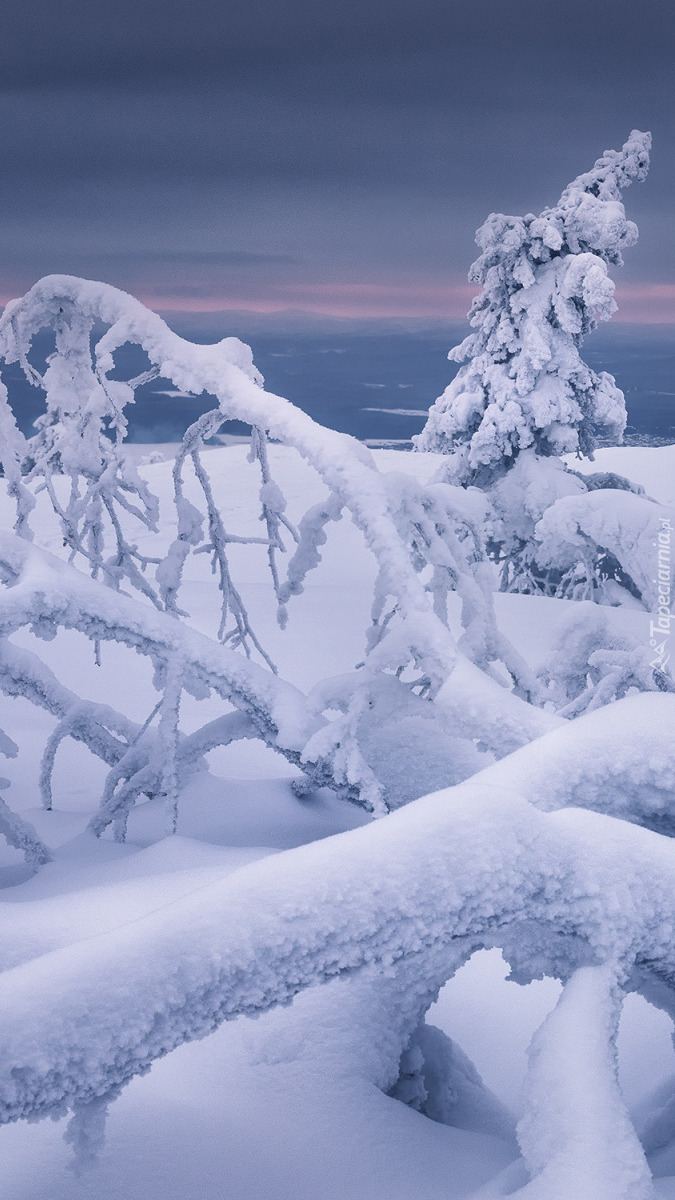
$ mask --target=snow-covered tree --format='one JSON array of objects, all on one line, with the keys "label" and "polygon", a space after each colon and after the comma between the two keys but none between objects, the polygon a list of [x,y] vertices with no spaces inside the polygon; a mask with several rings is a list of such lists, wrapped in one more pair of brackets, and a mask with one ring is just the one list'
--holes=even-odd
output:
[{"label": "snow-covered tree", "polygon": [[634,181],[647,178],[651,135],[634,130],[620,151],[607,151],[590,170],[573,180],[554,207],[521,218],[492,213],[475,235],[481,254],[471,268],[469,279],[483,288],[470,309],[469,320],[476,331],[448,354],[452,360],[465,364],[430,411],[428,422],[415,442],[418,449],[440,451],[452,455],[447,474],[460,484],[487,487],[511,468],[521,452],[530,449],[540,456],[557,456],[570,451],[591,456],[596,444],[596,432],[620,439],[626,422],[624,398],[610,374],[593,372],[580,357],[581,340],[601,320],[608,320],[616,309],[608,265],[622,265],[622,251],[637,242],[637,226],[626,219],[620,192]]},{"label": "snow-covered tree", "polygon": [[[502,589],[613,603],[636,602],[649,606],[652,598],[642,579],[650,570],[647,558],[638,566],[634,555],[626,557],[631,538],[611,547],[603,539],[597,515],[602,507],[607,516],[618,505],[632,513],[631,523],[649,523],[650,513],[631,496],[616,497],[617,491],[640,492],[627,480],[615,475],[583,476],[566,467],[559,456],[571,453],[592,458],[599,437],[620,442],[626,422],[624,396],[609,373],[592,371],[580,356],[583,339],[601,320],[608,320],[617,308],[608,267],[622,264],[622,251],[637,241],[637,226],[626,218],[620,194],[632,181],[646,179],[651,135],[634,130],[620,151],[609,151],[565,189],[556,206],[520,218],[493,213],[475,235],[482,253],[470,270],[470,280],[483,286],[468,315],[475,331],[448,355],[463,364],[452,383],[432,407],[424,431],[414,440],[417,450],[438,451],[448,456],[442,478],[464,486],[477,486],[488,493],[490,504],[487,538],[491,555],[500,563]],[[583,517],[576,538],[561,536],[565,512],[586,513],[585,494],[609,489],[610,495],[589,497],[596,532],[586,529]],[[656,512],[651,523],[657,529]]]}]

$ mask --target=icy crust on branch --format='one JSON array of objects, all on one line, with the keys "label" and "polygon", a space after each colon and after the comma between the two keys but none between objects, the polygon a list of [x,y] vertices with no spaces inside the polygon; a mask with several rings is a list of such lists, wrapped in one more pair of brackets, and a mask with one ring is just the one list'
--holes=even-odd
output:
[{"label": "icy crust on branch", "polygon": [[595,373],[582,361],[579,351],[584,335],[615,312],[614,287],[606,266],[622,264],[622,250],[637,241],[637,226],[626,219],[620,192],[632,182],[646,179],[651,135],[634,130],[620,151],[607,151],[589,172],[579,176],[565,190],[556,206],[521,218],[492,213],[475,235],[481,254],[471,268],[469,279],[483,286],[468,315],[475,332],[449,354],[450,358],[465,364],[431,410],[426,427],[414,441],[417,449],[450,453],[449,477],[458,483],[486,485],[504,473],[523,449],[532,448],[540,455],[558,455],[569,451],[592,455],[596,432],[620,441],[626,422],[624,396],[609,373]]},{"label": "icy crust on branch", "polygon": [[[533,1178],[561,1182],[529,1195],[568,1196],[568,1169],[590,1197],[596,1164],[615,1155],[613,1200],[642,1200],[649,1195],[638,1144],[626,1116],[615,1079],[614,1030],[620,988],[660,986],[662,1004],[673,1010],[675,845],[670,839],[602,814],[573,809],[543,814],[513,789],[507,761],[492,768],[494,784],[484,776],[416,802],[382,822],[262,861],[153,914],[7,970],[0,979],[0,1100],[5,1121],[44,1114],[60,1107],[86,1104],[106,1095],[181,1042],[205,1035],[225,1019],[282,1004],[304,988],[368,965],[386,972],[412,969],[418,984],[410,994],[410,1021],[419,1021],[420,1006],[478,946],[502,945],[520,980],[547,972],[572,982],[559,1014],[540,1037],[530,1079],[531,1109],[520,1137]],[[593,1027],[594,1055],[579,1054],[573,1078],[560,1049],[582,1010]],[[595,1128],[591,1155],[573,1098],[580,1088],[590,1109],[602,1100],[613,1116]],[[604,713],[609,743],[622,737],[636,713],[621,702]],[[542,1092],[557,1086],[555,1114],[539,1102]],[[587,762],[587,745],[571,742],[569,758]],[[405,1010],[405,988],[395,1002]],[[634,779],[636,790],[643,786],[639,768]],[[633,767],[626,765],[626,787]]]}]

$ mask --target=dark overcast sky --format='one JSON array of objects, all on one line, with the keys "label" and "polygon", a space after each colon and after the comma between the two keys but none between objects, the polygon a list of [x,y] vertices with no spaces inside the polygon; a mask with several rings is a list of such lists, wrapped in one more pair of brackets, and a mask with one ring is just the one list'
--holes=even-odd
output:
[{"label": "dark overcast sky", "polygon": [[465,274],[474,255],[473,232],[491,210],[522,213],[554,202],[565,184],[607,148],[620,145],[633,127],[653,130],[653,165],[648,181],[625,193],[627,211],[640,225],[641,238],[618,277],[623,319],[675,322],[675,245],[672,214],[675,191],[675,16],[669,0],[345,0],[11,0],[0,12],[0,128],[4,145],[0,189],[0,295],[18,295],[43,273],[62,271],[107,279],[161,308],[302,308],[342,314],[463,315],[470,296]]}]

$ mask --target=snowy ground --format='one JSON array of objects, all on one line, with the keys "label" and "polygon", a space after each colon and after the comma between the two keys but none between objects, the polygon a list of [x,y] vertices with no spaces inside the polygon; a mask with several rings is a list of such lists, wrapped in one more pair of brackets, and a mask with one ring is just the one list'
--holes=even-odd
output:
[{"label": "snowy ground", "polygon": [[[441,1126],[379,1091],[368,1074],[368,1041],[379,1033],[365,1026],[362,1047],[346,1046],[341,1016],[358,1001],[357,978],[307,990],[288,1007],[225,1025],[206,1039],[180,1047],[127,1087],[110,1109],[106,1142],[97,1163],[77,1176],[69,1166],[73,1149],[63,1141],[64,1121],[6,1126],[0,1132],[0,1196],[5,1200],[125,1200],[136,1195],[158,1200],[427,1200],[503,1195],[523,1182],[513,1143],[483,1132]],[[298,801],[289,788],[294,769],[258,742],[241,742],[210,755],[210,773],[193,778],[182,797],[177,837],[164,837],[164,815],[152,801],[133,811],[125,846],[84,834],[104,773],[83,748],[66,741],[58,751],[54,812],[41,811],[36,800],[38,759],[53,722],[23,701],[1,700],[0,725],[20,744],[21,754],[1,767],[13,783],[6,799],[29,818],[54,852],[54,861],[28,879],[20,855],[0,844],[0,957],[4,966],[40,960],[52,950],[127,925],[238,871],[244,881],[248,863],[367,823],[366,814],[326,793]],[[291,605],[288,630],[277,631],[261,554],[241,551],[245,595],[253,617],[283,676],[305,689],[324,676],[347,670],[362,657],[375,566],[356,529],[343,520],[332,529],[322,565]],[[549,978],[525,987],[504,980],[508,969],[497,951],[481,951],[446,985],[428,1018],[462,1046],[497,1097],[518,1114],[529,1038],[558,999],[559,985]],[[62,634],[39,650],[79,692],[118,706],[142,722],[156,698],[144,660],[119,648],[104,647],[102,668],[94,667],[90,647],[74,634]],[[621,1082],[629,1104],[635,1106],[673,1071],[670,1020],[633,996],[625,1004],[620,1042]],[[504,595],[496,597],[500,626],[532,663],[542,657],[570,603]],[[599,450],[593,469],[621,471],[663,502],[675,502],[675,448]],[[245,461],[245,446],[210,451],[208,462],[232,524],[244,530],[257,486]],[[313,473],[287,448],[273,445],[270,457],[291,509],[299,512],[322,493]],[[192,560],[187,602],[194,626],[213,633],[218,602],[205,564]],[[428,477],[435,465],[435,456],[376,451],[379,465]],[[639,640],[648,640],[648,613],[615,608],[611,619]],[[653,1163],[659,1195],[675,1197],[675,1154],[664,1153]],[[160,495],[169,493],[171,463],[155,462],[141,468]],[[186,730],[203,721],[205,704],[193,701],[183,711]],[[45,517],[43,543],[58,552],[60,539]],[[40,985],[49,993],[49,961],[45,956]]]}]

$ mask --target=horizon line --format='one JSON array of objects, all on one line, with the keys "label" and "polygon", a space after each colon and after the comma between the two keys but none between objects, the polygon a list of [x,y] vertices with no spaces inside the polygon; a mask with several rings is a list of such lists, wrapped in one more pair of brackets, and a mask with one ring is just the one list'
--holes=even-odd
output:
[{"label": "horizon line", "polygon": [[[261,318],[290,317],[300,320],[403,321],[456,324],[467,323],[468,310],[479,289],[469,284],[417,284],[340,283],[309,284],[283,289],[282,295],[266,298],[249,298],[236,293],[187,295],[179,289],[173,292],[146,286],[133,290],[123,288],[153,311],[160,313],[203,315],[231,314]],[[675,283],[648,283],[617,283],[615,295],[618,309],[608,324],[655,325],[675,325]],[[3,289],[0,299],[2,307],[17,296]]]}]

